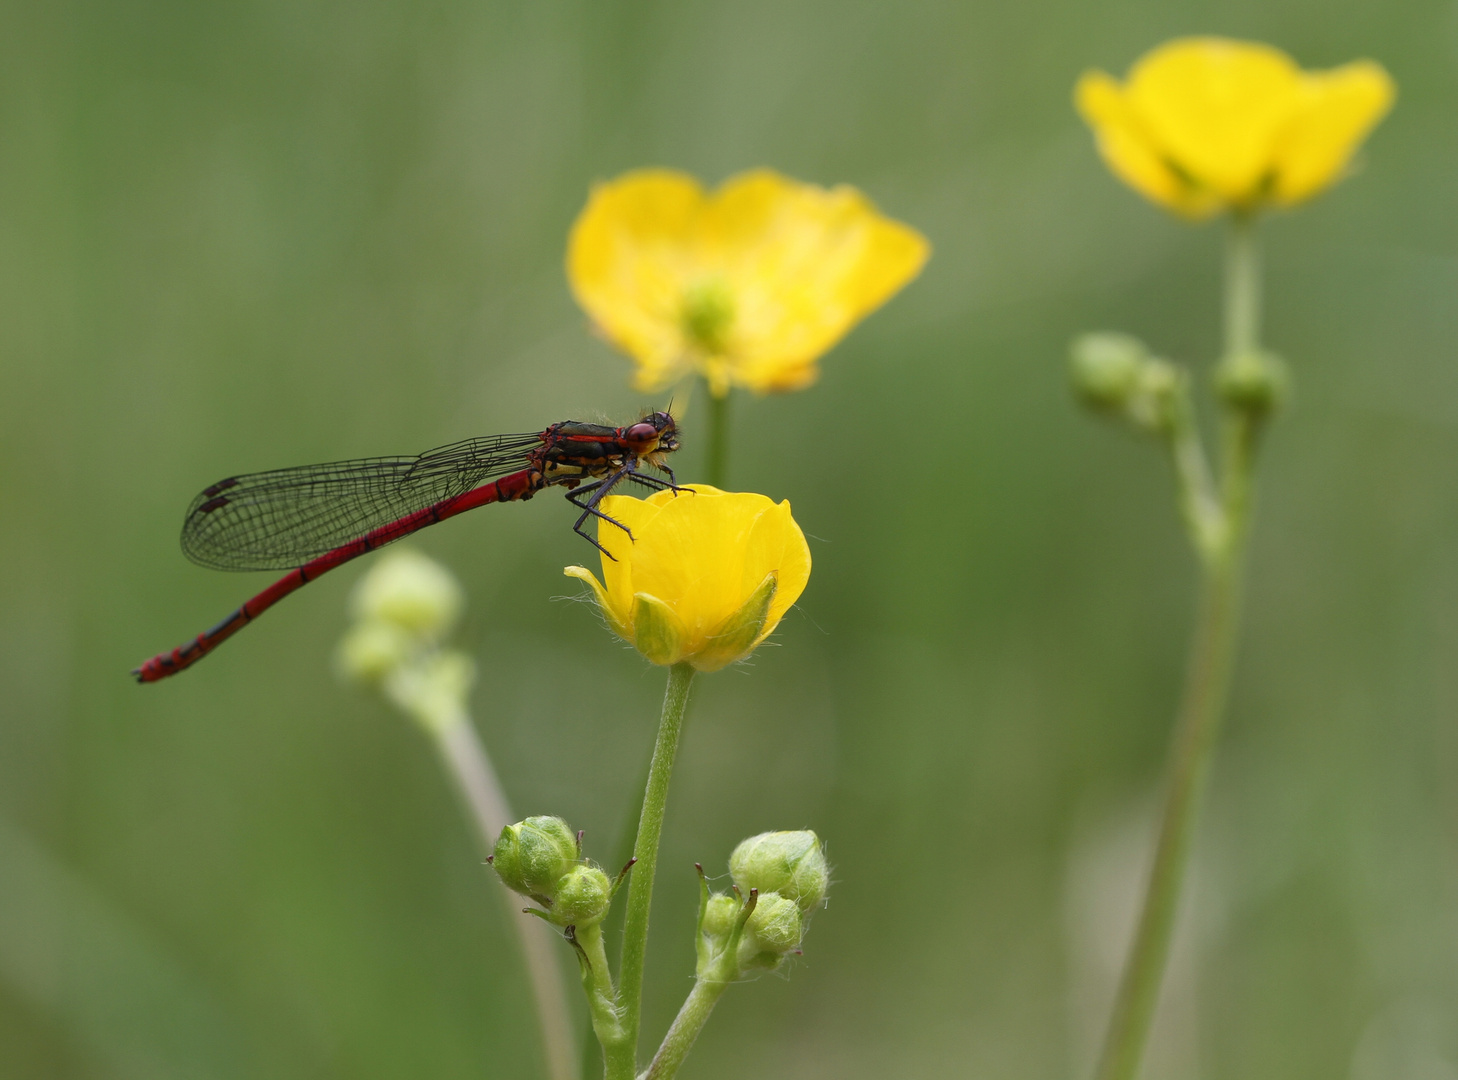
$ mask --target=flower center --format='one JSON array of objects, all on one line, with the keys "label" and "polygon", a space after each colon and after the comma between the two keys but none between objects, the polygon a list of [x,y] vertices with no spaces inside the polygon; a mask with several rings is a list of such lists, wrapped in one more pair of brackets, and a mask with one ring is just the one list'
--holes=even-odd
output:
[{"label": "flower center", "polygon": [[681,324],[685,335],[691,343],[710,356],[722,355],[727,349],[729,332],[735,315],[733,296],[720,279],[707,279],[688,288],[684,293],[681,312]]}]

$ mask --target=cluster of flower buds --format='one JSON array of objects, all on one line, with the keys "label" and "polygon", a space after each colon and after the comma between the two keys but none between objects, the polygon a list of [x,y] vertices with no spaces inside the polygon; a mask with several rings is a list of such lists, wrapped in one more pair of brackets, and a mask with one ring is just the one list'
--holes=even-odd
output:
[{"label": "cluster of flower buds", "polygon": [[616,885],[599,866],[582,858],[580,834],[575,834],[562,818],[547,816],[534,816],[504,828],[496,843],[490,862],[504,884],[512,890],[533,900],[542,910],[534,912],[555,925],[580,929],[597,925],[607,915]]},{"label": "cluster of flower buds", "polygon": [[1155,434],[1164,434],[1171,428],[1185,377],[1173,364],[1151,354],[1143,342],[1129,335],[1104,332],[1083,334],[1074,340],[1071,351],[1070,375],[1075,390],[1083,402],[1091,408],[1125,419],[1135,428]]},{"label": "cluster of flower buds", "polygon": [[809,915],[825,901],[829,872],[821,842],[813,831],[767,832],[741,842],[728,862],[735,892],[711,894],[703,884],[698,947],[698,978],[729,982],[750,970],[777,968],[787,955],[798,951]]},{"label": "cluster of flower buds", "polygon": [[339,647],[336,661],[343,676],[380,689],[397,705],[426,726],[443,726],[463,716],[465,700],[474,682],[475,668],[468,655],[440,647],[457,622],[465,604],[462,589],[450,572],[426,556],[407,548],[398,548],[384,554],[356,586],[349,600],[353,623]]}]

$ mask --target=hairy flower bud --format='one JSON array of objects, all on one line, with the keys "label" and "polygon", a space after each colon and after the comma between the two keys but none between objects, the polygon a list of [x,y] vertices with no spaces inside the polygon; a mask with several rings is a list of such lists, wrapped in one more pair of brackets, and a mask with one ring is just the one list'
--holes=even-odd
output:
[{"label": "hairy flower bud", "polygon": [[1139,386],[1141,368],[1150,355],[1142,342],[1130,335],[1102,332],[1081,334],[1071,345],[1070,376],[1075,390],[1086,404],[1096,408],[1116,411],[1124,409]]},{"label": "hairy flower bud", "polygon": [[739,951],[744,952],[745,943],[751,943],[756,952],[769,952],[783,955],[799,945],[802,928],[799,904],[788,897],[771,892],[762,892],[744,928],[744,939],[739,945]]},{"label": "hairy flower bud", "polygon": [[550,907],[560,881],[572,869],[578,857],[576,837],[562,818],[546,816],[535,816],[505,828],[496,842],[492,865],[505,885],[514,891],[544,902],[543,906]]},{"label": "hairy flower bud", "polygon": [[1264,350],[1227,357],[1215,370],[1215,386],[1220,398],[1232,408],[1258,416],[1263,416],[1279,408],[1285,399],[1289,383],[1289,376],[1284,362],[1274,354]]},{"label": "hairy flower bud", "polygon": [[416,645],[410,634],[393,624],[381,622],[364,622],[353,625],[340,643],[336,653],[336,666],[339,673],[346,678],[369,684],[377,684],[397,668],[416,654]]},{"label": "hairy flower bud", "polygon": [[1168,361],[1153,355],[1140,340],[1125,334],[1101,332],[1081,335],[1072,342],[1070,357],[1070,377],[1075,391],[1087,407],[1121,417],[1138,429],[1157,434],[1169,431],[1184,380],[1182,373]]},{"label": "hairy flower bud", "polygon": [[351,606],[355,618],[363,622],[385,622],[428,639],[438,639],[447,634],[459,616],[464,603],[461,587],[452,574],[437,562],[409,548],[398,548],[388,552],[360,579],[351,596]]},{"label": "hairy flower bud", "polygon": [[725,893],[714,893],[707,898],[700,930],[711,938],[726,938],[731,934],[740,914],[742,903],[735,897]]},{"label": "hairy flower bud", "polygon": [[592,865],[576,865],[556,885],[550,919],[556,925],[582,928],[599,923],[607,914],[612,896],[612,883],[602,868]]},{"label": "hairy flower bud", "polygon": [[828,884],[829,870],[819,838],[811,830],[764,833],[741,842],[731,856],[729,866],[734,883],[746,894],[752,889],[759,889],[761,905],[766,895],[772,893],[796,903],[802,912],[808,912],[823,902]]}]

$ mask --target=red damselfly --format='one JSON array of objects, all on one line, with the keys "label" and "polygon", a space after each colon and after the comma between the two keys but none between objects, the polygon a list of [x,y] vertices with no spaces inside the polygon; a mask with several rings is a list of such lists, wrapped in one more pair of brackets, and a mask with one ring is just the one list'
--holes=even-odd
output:
[{"label": "red damselfly", "polygon": [[[573,530],[607,553],[582,527],[593,516],[625,529],[596,508],[616,485],[626,480],[657,489],[678,490],[664,456],[678,448],[676,422],[668,412],[652,412],[630,426],[616,428],[573,421],[559,422],[538,433],[468,439],[413,457],[367,458],[235,476],[209,486],[194,499],[183,524],[182,547],[189,560],[205,567],[227,570],[291,570],[211,629],[173,651],[157,655],[132,672],[139,682],[153,682],[188,668],[288,594],[343,563],[457,514],[488,503],[527,500],[547,486],[565,486],[568,500],[582,511]],[[639,470],[645,463],[667,474],[667,481]]]}]

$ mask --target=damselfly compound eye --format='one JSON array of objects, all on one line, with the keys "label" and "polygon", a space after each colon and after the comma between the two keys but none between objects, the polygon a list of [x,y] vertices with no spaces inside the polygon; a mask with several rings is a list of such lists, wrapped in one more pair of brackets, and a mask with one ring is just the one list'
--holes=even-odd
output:
[{"label": "damselfly compound eye", "polygon": [[633,425],[624,432],[624,439],[633,443],[651,443],[657,439],[659,432],[657,427],[652,423],[645,421]]}]

